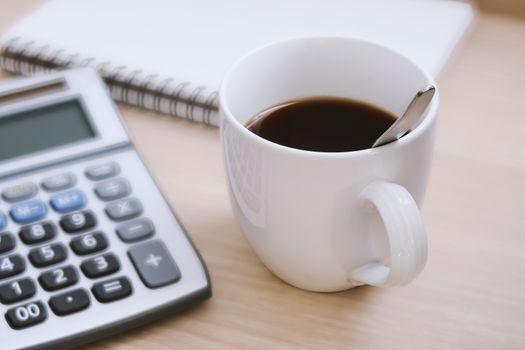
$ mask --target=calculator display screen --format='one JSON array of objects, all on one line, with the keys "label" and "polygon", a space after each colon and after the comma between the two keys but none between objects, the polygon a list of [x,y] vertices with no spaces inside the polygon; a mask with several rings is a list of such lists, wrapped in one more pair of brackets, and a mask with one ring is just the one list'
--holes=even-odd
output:
[{"label": "calculator display screen", "polygon": [[78,100],[68,101],[29,110],[9,115],[0,116],[0,161],[11,158],[16,157],[83,140],[95,137],[95,134],[88,121],[83,109]]}]

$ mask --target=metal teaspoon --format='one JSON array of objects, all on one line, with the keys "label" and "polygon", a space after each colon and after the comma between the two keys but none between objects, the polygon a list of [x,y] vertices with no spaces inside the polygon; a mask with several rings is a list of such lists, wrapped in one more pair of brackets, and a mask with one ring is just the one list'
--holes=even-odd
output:
[{"label": "metal teaspoon", "polygon": [[430,103],[435,93],[435,86],[430,85],[418,92],[408,106],[403,115],[399,118],[373,143],[372,148],[374,148],[397,140],[415,127],[421,118],[423,113]]}]

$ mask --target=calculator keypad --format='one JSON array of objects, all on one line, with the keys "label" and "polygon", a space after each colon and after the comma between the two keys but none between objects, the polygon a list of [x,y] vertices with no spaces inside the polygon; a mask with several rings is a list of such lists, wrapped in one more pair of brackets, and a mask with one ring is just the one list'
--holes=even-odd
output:
[{"label": "calculator keypad", "polygon": [[[114,302],[133,295],[133,287],[129,278],[125,276],[115,276],[122,268],[122,259],[128,260],[145,286],[151,289],[158,288],[178,281],[182,276],[168,250],[160,240],[147,240],[155,235],[155,226],[151,220],[141,216],[144,210],[142,204],[137,198],[131,197],[132,187],[128,180],[116,176],[121,172],[118,163],[111,162],[87,168],[83,174],[93,182],[93,196],[105,204],[103,213],[116,224],[114,232],[96,231],[99,219],[89,207],[87,194],[74,186],[79,182],[75,174],[68,172],[46,177],[40,181],[40,185],[47,195],[49,200],[32,199],[38,192],[38,187],[31,182],[7,188],[1,195],[10,205],[9,214],[13,222],[20,225],[18,236],[21,242],[27,246],[27,257],[34,269],[38,269],[38,283],[30,277],[18,276],[26,270],[26,259],[16,251],[16,236],[7,231],[0,232],[0,303],[7,305],[24,302],[7,310],[5,317],[9,325],[15,330],[39,324],[48,318],[47,303],[53,314],[62,317],[88,309],[92,302],[90,294],[100,303]],[[124,243],[142,242],[127,248],[127,256],[105,251],[110,245],[107,234],[113,234]],[[28,300],[36,295],[39,288],[52,293],[47,300]],[[80,278],[93,281],[90,290],[78,287]],[[8,218],[0,211],[0,231],[6,226]],[[75,261],[82,260],[74,264],[68,263],[68,248],[74,252]],[[46,202],[52,209],[49,216]]]}]

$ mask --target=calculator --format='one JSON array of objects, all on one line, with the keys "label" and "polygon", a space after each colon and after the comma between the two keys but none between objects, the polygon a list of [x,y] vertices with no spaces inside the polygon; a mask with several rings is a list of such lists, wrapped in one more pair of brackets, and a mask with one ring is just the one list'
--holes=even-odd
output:
[{"label": "calculator", "polygon": [[202,259],[141,160],[126,132],[118,112],[103,83],[93,69],[83,68],[15,80],[0,85],[0,313],[0,349],[50,348],[61,349],[73,347],[138,326],[188,307],[211,296],[210,280]]}]

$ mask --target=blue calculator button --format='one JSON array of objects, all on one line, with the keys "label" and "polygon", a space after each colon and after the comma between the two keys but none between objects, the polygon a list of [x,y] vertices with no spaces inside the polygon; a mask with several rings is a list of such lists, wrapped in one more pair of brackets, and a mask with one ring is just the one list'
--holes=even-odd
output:
[{"label": "blue calculator button", "polygon": [[79,190],[73,189],[53,195],[50,200],[50,203],[54,210],[60,213],[65,213],[77,210],[83,208],[86,203],[86,199],[84,194]]},{"label": "blue calculator button", "polygon": [[5,216],[1,211],[0,213],[0,230],[1,230],[6,226],[7,222],[7,220]]},{"label": "blue calculator button", "polygon": [[20,224],[28,223],[42,219],[46,215],[47,211],[45,204],[39,200],[33,200],[25,202],[19,204],[13,205],[10,210],[10,215],[12,219],[16,222]]}]

